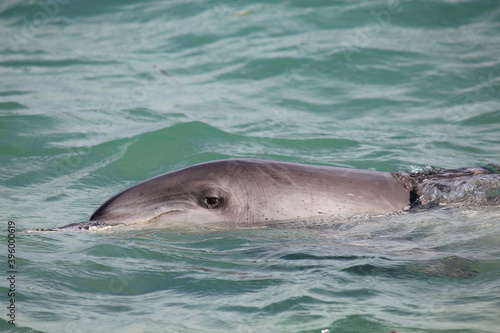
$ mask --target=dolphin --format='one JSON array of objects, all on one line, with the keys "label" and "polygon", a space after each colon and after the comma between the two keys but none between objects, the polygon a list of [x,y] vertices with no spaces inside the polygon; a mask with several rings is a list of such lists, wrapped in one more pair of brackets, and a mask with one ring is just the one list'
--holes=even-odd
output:
[{"label": "dolphin", "polygon": [[410,206],[412,199],[411,191],[394,177],[390,173],[252,159],[229,159],[202,163],[160,175],[132,186],[111,197],[94,212],[88,221],[70,224],[57,229],[92,229],[105,226],[141,224],[169,225],[190,224],[212,224],[217,223],[250,226],[276,221],[307,220],[320,218],[349,217],[367,214],[386,214],[400,211]]}]

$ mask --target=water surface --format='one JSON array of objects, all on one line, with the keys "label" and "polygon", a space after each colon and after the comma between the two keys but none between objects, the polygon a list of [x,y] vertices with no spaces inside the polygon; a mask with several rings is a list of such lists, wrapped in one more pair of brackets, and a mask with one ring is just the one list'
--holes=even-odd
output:
[{"label": "water surface", "polygon": [[[322,332],[497,332],[500,300],[499,206],[447,209],[349,221],[330,221],[304,227],[290,225],[253,229],[120,229],[94,233],[21,233],[29,228],[52,227],[85,220],[107,197],[141,180],[199,162],[217,159],[246,157],[384,171],[411,170],[429,165],[452,168],[499,162],[500,150],[500,52],[500,8],[497,1],[228,1],[7,1],[0,4],[0,206],[3,221],[15,220],[17,229],[16,332]],[[7,279],[0,282],[3,309],[8,299]],[[0,313],[1,330],[13,330],[4,311]],[[2,243],[2,272],[6,272],[6,242]]]}]

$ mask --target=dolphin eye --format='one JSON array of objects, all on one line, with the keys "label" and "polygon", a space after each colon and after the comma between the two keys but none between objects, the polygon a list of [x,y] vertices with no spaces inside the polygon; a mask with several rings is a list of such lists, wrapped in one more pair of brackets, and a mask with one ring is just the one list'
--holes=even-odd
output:
[{"label": "dolphin eye", "polygon": [[213,209],[218,207],[222,204],[223,200],[223,199],[218,197],[208,196],[203,199],[203,204],[209,209]]}]

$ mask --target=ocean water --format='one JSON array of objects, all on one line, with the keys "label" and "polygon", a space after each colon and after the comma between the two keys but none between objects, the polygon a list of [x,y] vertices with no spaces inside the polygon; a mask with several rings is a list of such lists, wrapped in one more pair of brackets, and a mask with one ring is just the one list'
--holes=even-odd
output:
[{"label": "ocean water", "polygon": [[[6,0],[0,2],[0,186],[1,236],[0,331],[15,332],[228,332],[246,333],[311,332],[498,332],[500,325],[500,209],[496,206],[433,210],[348,221],[331,221],[309,226],[284,225],[262,228],[113,229],[100,232],[25,233],[27,229],[59,226],[85,220],[107,197],[135,183],[161,173],[209,160],[245,157],[383,171],[411,170],[429,165],[452,168],[500,162],[500,4],[497,0],[347,1],[251,1],[235,0],[189,1]],[[9,296],[8,235],[8,220],[15,222],[15,296]],[[15,327],[9,323],[9,300],[15,299]]]}]

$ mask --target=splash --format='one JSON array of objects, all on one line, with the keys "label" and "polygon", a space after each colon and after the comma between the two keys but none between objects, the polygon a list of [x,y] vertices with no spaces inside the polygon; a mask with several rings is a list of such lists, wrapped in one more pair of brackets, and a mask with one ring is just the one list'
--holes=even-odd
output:
[{"label": "splash", "polygon": [[427,168],[423,171],[411,172],[395,172],[391,174],[406,187],[411,193],[411,197],[412,207],[418,207],[425,208],[440,205],[466,206],[495,205],[500,204],[500,165],[492,164],[483,166],[462,168],[458,169],[445,169]]}]

